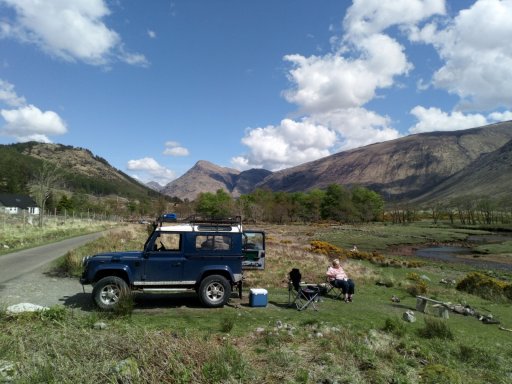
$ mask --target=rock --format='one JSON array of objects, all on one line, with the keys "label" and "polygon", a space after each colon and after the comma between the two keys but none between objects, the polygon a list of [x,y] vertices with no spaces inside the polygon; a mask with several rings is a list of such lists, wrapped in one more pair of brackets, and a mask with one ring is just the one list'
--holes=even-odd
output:
[{"label": "rock", "polygon": [[414,322],[416,321],[416,318],[413,311],[409,310],[405,312],[404,313],[402,317],[404,321],[413,323]]},{"label": "rock", "polygon": [[94,322],[93,328],[97,330],[103,330],[108,328],[106,327],[108,327],[106,323],[99,321],[95,323]]},{"label": "rock", "polygon": [[400,302],[400,298],[396,296],[392,296],[391,301],[395,303],[399,303]]},{"label": "rock", "polygon": [[283,328],[283,323],[279,320],[277,320],[276,323],[276,327],[279,329]]},{"label": "rock", "polygon": [[115,374],[117,379],[117,383],[131,383],[138,382],[140,374],[137,361],[133,358],[130,357],[121,361],[111,368],[111,372]]},{"label": "rock", "polygon": [[256,329],[256,333],[260,334],[266,331],[265,330],[265,329],[261,327],[259,327]]},{"label": "rock", "polygon": [[10,361],[2,360],[0,360],[0,382],[3,383],[12,383],[17,375],[17,373],[16,364]]},{"label": "rock", "polygon": [[16,314],[26,312],[31,312],[44,311],[49,309],[48,307],[44,307],[39,305],[28,303],[20,303],[18,304],[12,305],[8,307],[7,306],[6,313],[9,314]]}]

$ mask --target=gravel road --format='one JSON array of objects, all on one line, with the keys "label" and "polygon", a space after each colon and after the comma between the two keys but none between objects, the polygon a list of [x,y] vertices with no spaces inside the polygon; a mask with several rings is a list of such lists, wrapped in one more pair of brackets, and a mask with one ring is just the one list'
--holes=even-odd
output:
[{"label": "gravel road", "polygon": [[[24,303],[30,303],[45,306],[51,306],[59,304],[81,308],[86,310],[93,306],[89,294],[84,294],[77,278],[64,278],[51,275],[51,262],[60,257],[70,250],[92,241],[100,237],[103,233],[96,233],[77,237],[46,245],[0,256],[0,307],[6,307],[13,304]],[[90,293],[92,287],[88,286],[86,292]]]}]

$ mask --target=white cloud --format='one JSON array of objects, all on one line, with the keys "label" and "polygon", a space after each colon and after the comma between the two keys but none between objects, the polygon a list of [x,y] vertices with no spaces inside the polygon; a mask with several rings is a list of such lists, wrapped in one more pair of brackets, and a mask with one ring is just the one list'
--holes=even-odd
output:
[{"label": "white cloud", "polygon": [[320,114],[311,115],[307,120],[317,124],[322,124],[337,132],[340,144],[337,150],[345,150],[359,147],[373,143],[386,141],[395,139],[401,136],[397,130],[391,127],[391,122],[389,117],[380,115],[372,111],[362,108],[349,108],[343,109],[335,110]]},{"label": "white cloud", "polygon": [[188,156],[189,152],[187,148],[181,146],[180,143],[173,141],[167,141],[165,144],[165,149],[163,153],[164,155],[168,155],[178,157]]},{"label": "white cloud", "polygon": [[150,157],[146,157],[141,159],[133,160],[128,161],[127,166],[128,170],[136,172],[135,177],[145,182],[153,180],[157,182],[162,185],[165,185],[176,178],[175,172],[161,165],[154,159]]},{"label": "white cloud", "polygon": [[358,59],[347,58],[338,53],[325,55],[321,57],[311,56],[307,58],[300,55],[288,55],[283,58],[293,64],[288,77],[295,87],[284,92],[285,99],[300,106],[302,111],[309,113],[325,112],[334,109],[360,107],[375,97],[376,89],[392,86],[394,76],[406,74],[411,67],[406,58],[401,45],[388,36],[379,34],[363,39],[358,47],[360,54]]},{"label": "white cloud", "polygon": [[410,24],[413,25],[429,17],[437,14],[441,15],[446,13],[444,0],[354,0],[345,17],[344,24],[347,34],[351,39],[378,34],[390,27],[396,25]]},{"label": "white cloud", "polygon": [[1,0],[4,4],[13,8],[16,12],[16,19],[9,22],[3,20],[0,37],[12,37],[24,42],[35,44],[49,54],[70,61],[78,60],[94,65],[105,65],[115,58],[134,65],[147,65],[147,61],[141,54],[131,54],[124,51],[120,36],[113,30],[107,27],[103,20],[111,13],[103,0],[45,0]]},{"label": "white cloud", "polygon": [[157,36],[155,31],[151,30],[147,30],[148,36],[153,39],[157,38],[155,37]]},{"label": "white cloud", "polygon": [[509,107],[512,103],[512,47],[510,40],[512,33],[512,1],[486,0],[478,0],[470,8],[462,10],[447,26],[433,24],[429,25],[422,30],[418,30],[410,37],[415,40],[433,44],[445,64],[433,75],[433,84],[437,87],[445,90],[460,97],[459,107],[465,109],[490,109],[502,107]]},{"label": "white cloud", "polygon": [[489,114],[488,118],[493,121],[498,122],[507,121],[512,120],[512,111],[505,111],[503,112],[494,112]]},{"label": "white cloud", "polygon": [[436,131],[450,131],[466,129],[486,125],[488,122],[485,116],[480,114],[466,114],[456,111],[449,113],[444,112],[437,108],[425,108],[421,106],[416,106],[411,110],[411,114],[417,118],[418,123],[409,129],[409,133],[416,133]]},{"label": "white cloud", "polygon": [[25,105],[26,101],[24,97],[18,96],[14,90],[14,86],[8,82],[0,79],[0,103],[4,103],[12,107],[17,107]]},{"label": "white cloud", "polygon": [[[273,170],[284,168],[329,155],[333,150],[344,150],[400,137],[400,133],[391,126],[391,119],[365,108],[366,104],[378,96],[378,91],[395,86],[396,78],[407,75],[413,66],[408,60],[403,46],[394,38],[384,33],[386,29],[397,25],[407,31],[414,30],[415,25],[435,15],[443,15],[445,11],[444,0],[355,0],[349,9],[343,23],[344,35],[340,38],[336,35],[330,40],[334,49],[331,53],[321,56],[303,56],[299,54],[286,55],[283,59],[292,64],[288,76],[291,86],[282,93],[288,102],[296,104],[303,115],[299,121],[284,119],[280,125],[248,130],[241,142],[249,148],[249,154],[233,158],[232,163],[239,168],[262,167]],[[286,128],[291,126],[300,127],[295,131]],[[296,140],[297,132],[302,140]]]},{"label": "white cloud", "polygon": [[417,118],[418,123],[409,129],[409,133],[417,133],[437,131],[451,131],[467,129],[482,126],[493,123],[512,120],[512,111],[492,112],[486,116],[482,114],[465,114],[459,111],[455,111],[448,113],[443,111],[438,108],[425,108],[421,106],[416,106],[409,112]]},{"label": "white cloud", "polygon": [[250,152],[246,155],[232,158],[232,164],[239,169],[258,168],[263,168],[273,170],[281,169],[330,155],[329,148],[333,146],[336,140],[336,136],[334,132],[321,125],[317,125],[304,121],[296,121],[289,119],[284,119],[279,126],[269,126],[262,128],[258,128],[247,130],[245,136],[242,140],[243,144],[250,148]]},{"label": "white cloud", "polygon": [[6,136],[11,136],[22,142],[31,140],[45,142],[51,142],[47,135],[59,135],[67,133],[67,128],[65,123],[58,114],[52,111],[42,111],[38,108],[32,105],[27,105],[17,109],[7,110],[0,110],[0,114],[7,123],[1,128],[0,133]]},{"label": "white cloud", "polygon": [[293,136],[285,128],[289,119],[282,120],[281,125],[254,129],[247,132],[242,141],[249,149],[249,155],[233,158],[233,163],[240,167],[261,166],[271,169],[278,169],[327,156],[333,150],[348,149],[400,137],[400,133],[392,127],[389,117],[380,115],[363,107],[376,96],[379,89],[393,87],[396,77],[408,74],[412,67],[404,52],[404,47],[395,39],[381,32],[392,25],[417,22],[437,13],[444,13],[444,4],[441,0],[380,2],[366,1],[354,1],[344,22],[345,34],[343,38],[331,40],[338,44],[337,50],[326,55],[305,57],[298,54],[284,56],[284,60],[292,64],[288,77],[292,86],[282,93],[286,100],[297,105],[301,113],[305,114],[297,125],[322,128],[328,135],[317,132],[319,137],[329,138],[325,142],[319,143],[307,138],[312,137],[301,130],[305,145],[299,146],[293,142]]}]

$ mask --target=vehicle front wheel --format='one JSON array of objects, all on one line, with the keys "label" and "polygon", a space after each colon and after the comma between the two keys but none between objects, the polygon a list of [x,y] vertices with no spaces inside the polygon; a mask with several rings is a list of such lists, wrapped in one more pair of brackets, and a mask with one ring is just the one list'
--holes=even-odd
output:
[{"label": "vehicle front wheel", "polygon": [[115,276],[108,276],[99,280],[94,286],[92,294],[95,304],[100,308],[104,310],[113,310],[118,305],[121,298],[129,294],[130,290],[126,282],[122,278]]},{"label": "vehicle front wheel", "polygon": [[218,275],[211,275],[202,280],[199,289],[199,295],[202,302],[205,306],[210,307],[221,307],[227,303],[231,295],[231,285],[225,277]]}]

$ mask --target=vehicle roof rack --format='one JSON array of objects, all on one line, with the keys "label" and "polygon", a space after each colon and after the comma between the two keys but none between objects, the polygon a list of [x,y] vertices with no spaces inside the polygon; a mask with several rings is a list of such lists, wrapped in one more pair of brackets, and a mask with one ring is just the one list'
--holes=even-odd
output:
[{"label": "vehicle roof rack", "polygon": [[193,215],[185,219],[193,226],[206,226],[210,227],[214,230],[216,229],[220,230],[224,230],[226,226],[233,226],[235,225],[241,228],[242,224],[241,216],[238,216],[226,218],[217,218],[215,217],[207,218],[197,215]]}]

